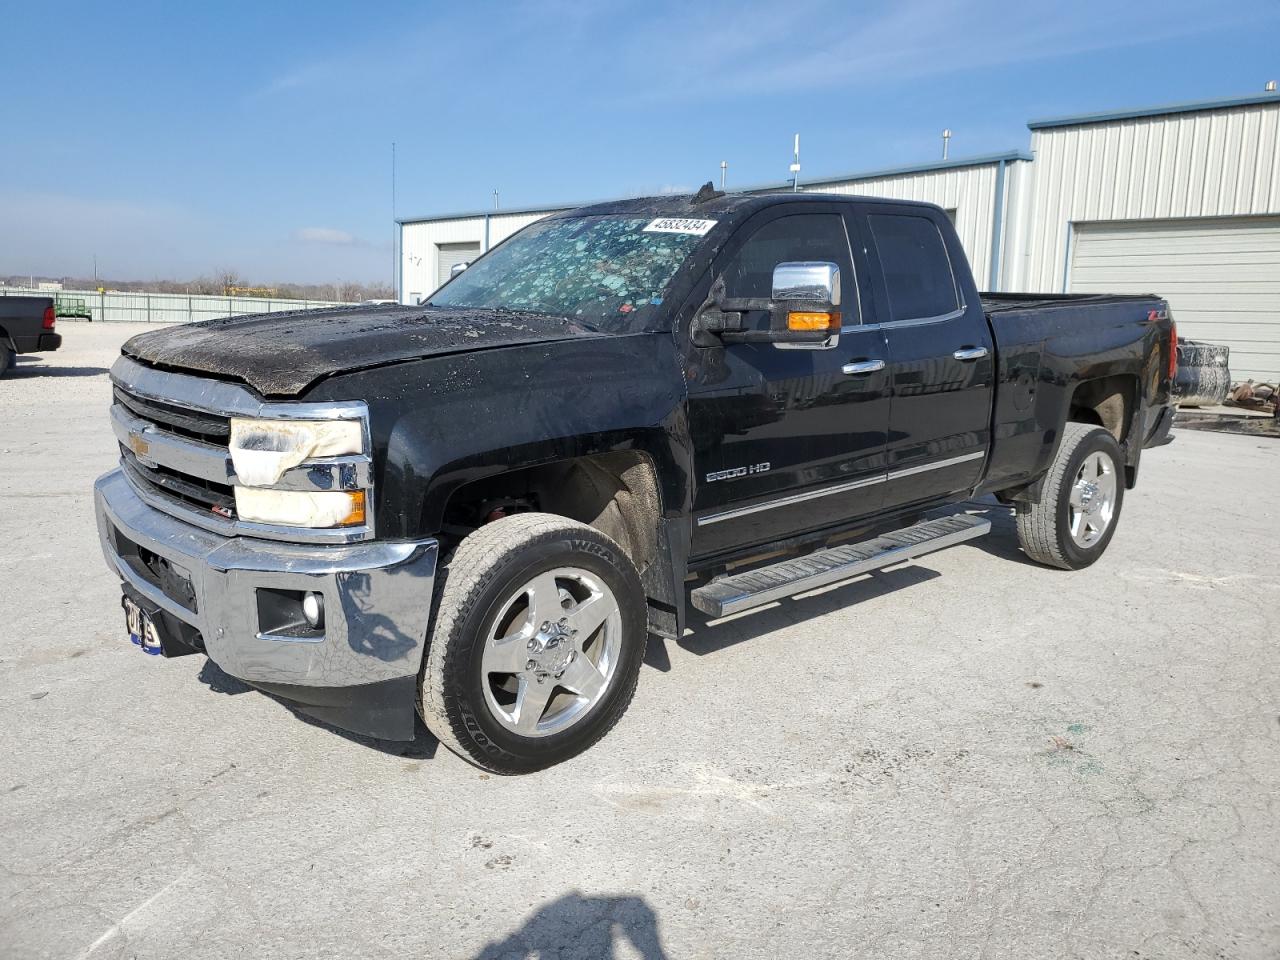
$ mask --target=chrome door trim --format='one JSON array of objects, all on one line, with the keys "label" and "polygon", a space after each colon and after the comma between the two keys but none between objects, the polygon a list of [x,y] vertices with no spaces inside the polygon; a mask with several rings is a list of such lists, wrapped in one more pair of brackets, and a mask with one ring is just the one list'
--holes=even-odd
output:
[{"label": "chrome door trim", "polygon": [[741,507],[703,516],[697,519],[697,526],[703,526],[780,507],[787,506],[874,485],[885,482],[886,476],[881,474],[874,476],[847,482],[813,491],[808,491],[757,504]]},{"label": "chrome door trim", "polygon": [[989,350],[984,346],[979,346],[975,347],[957,349],[953,354],[954,359],[961,361],[970,361],[984,358],[989,354]]},{"label": "chrome door trim", "polygon": [[956,309],[944,314],[929,317],[882,321],[878,324],[866,326],[876,326],[888,329],[899,327],[934,324],[953,320],[965,316],[968,307],[962,304]]},{"label": "chrome door trim", "polygon": [[893,471],[883,474],[838,484],[820,489],[790,495],[772,500],[697,517],[696,525],[700,527],[772,509],[793,505],[828,496],[871,486],[898,478],[949,467],[985,457],[985,450]]},{"label": "chrome door trim", "polygon": [[906,468],[890,471],[887,476],[889,480],[949,467],[984,457],[985,451],[974,452],[942,460]]}]

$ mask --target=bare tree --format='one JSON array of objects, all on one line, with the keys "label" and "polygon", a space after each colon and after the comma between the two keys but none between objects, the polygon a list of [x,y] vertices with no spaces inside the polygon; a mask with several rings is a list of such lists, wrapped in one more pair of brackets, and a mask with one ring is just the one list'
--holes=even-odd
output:
[{"label": "bare tree", "polygon": [[216,269],[214,277],[214,283],[221,288],[216,292],[225,294],[230,293],[231,289],[236,287],[245,286],[246,283],[234,268],[223,267]]}]

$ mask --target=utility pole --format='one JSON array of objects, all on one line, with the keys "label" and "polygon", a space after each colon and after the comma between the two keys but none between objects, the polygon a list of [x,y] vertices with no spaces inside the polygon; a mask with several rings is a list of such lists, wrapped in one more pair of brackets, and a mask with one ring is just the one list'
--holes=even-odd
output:
[{"label": "utility pole", "polygon": [[391,204],[393,239],[392,248],[392,286],[396,299],[400,300],[398,242],[399,238],[399,226],[396,222],[396,144],[393,140],[391,147]]},{"label": "utility pole", "polygon": [[801,168],[800,161],[800,135],[796,133],[794,139],[793,161],[789,169],[792,175],[793,185],[793,192],[798,192],[798,176]]}]

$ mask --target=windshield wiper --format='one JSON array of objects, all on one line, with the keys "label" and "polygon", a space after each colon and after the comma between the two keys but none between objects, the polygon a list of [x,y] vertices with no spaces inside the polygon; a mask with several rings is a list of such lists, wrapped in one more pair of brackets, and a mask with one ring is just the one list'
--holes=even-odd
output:
[{"label": "windshield wiper", "polygon": [[528,310],[518,310],[503,306],[486,307],[493,312],[517,316],[556,317],[565,323],[576,324],[589,332],[599,333],[600,329],[579,318],[542,311]]}]

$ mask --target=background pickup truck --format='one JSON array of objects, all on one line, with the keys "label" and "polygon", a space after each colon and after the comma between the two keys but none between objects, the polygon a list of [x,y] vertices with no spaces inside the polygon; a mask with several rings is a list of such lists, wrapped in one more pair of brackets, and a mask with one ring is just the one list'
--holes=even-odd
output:
[{"label": "background pickup truck", "polygon": [[128,342],[112,371],[121,467],[97,481],[96,506],[105,558],[123,582],[129,635],[147,652],[206,654],[225,670],[332,723],[380,737],[411,738],[415,708],[443,743],[483,767],[506,773],[536,770],[587,749],[619,719],[634,693],[648,631],[679,638],[690,606],[714,619],[986,534],[989,520],[962,512],[921,523],[923,512],[989,493],[1015,508],[1022,549],[1039,562],[1069,570],[1096,562],[1115,533],[1125,492],[1136,484],[1142,451],[1169,434],[1175,334],[1165,301],[1152,297],[979,295],[950,220],[934,205],[811,194],[725,196],[706,186],[695,197],[644,199],[588,207],[540,220],[486,254],[423,303],[224,319],[144,334]]},{"label": "background pickup truck", "polygon": [[48,297],[0,296],[0,376],[4,375],[13,365],[16,354],[56,351],[61,345],[61,336],[55,332],[56,319],[53,299]]}]

